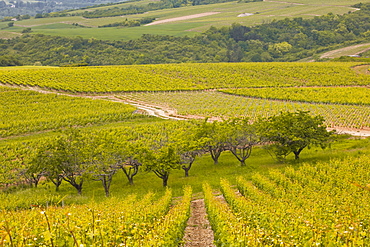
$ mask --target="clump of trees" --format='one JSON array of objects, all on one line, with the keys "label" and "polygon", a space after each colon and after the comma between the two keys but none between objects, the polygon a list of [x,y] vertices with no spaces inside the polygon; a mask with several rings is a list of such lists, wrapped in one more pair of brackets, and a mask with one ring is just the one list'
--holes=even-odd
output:
[{"label": "clump of trees", "polygon": [[0,56],[0,67],[11,66],[21,66],[24,64],[21,61],[12,56]]},{"label": "clump of trees", "polygon": [[330,136],[334,133],[332,132],[328,132],[324,123],[324,118],[320,116],[313,116],[309,115],[309,112],[303,111],[296,112],[283,112],[279,115],[263,119],[258,124],[261,137],[268,143],[264,148],[267,150],[279,160],[285,160],[288,155],[292,153],[294,154],[296,160],[298,160],[302,151],[306,148],[309,148],[313,146],[319,146],[324,149],[329,145]]},{"label": "clump of trees", "polygon": [[136,20],[128,20],[126,17],[126,20],[122,22],[111,23],[109,24],[98,26],[99,28],[110,27],[133,27],[142,25],[150,23],[154,21],[156,19],[152,17],[145,17],[147,18],[143,18]]},{"label": "clump of trees", "polygon": [[187,177],[197,156],[209,153],[216,165],[222,152],[228,151],[232,153],[242,166],[246,166],[246,161],[250,156],[255,145],[263,145],[280,160],[285,159],[288,154],[294,153],[296,160],[303,150],[315,145],[324,148],[328,145],[332,132],[327,132],[325,127],[323,118],[319,116],[312,116],[307,112],[300,111],[293,113],[287,112],[253,123],[247,118],[238,118],[230,119],[220,122],[210,122],[206,120],[202,122],[168,122],[160,124],[115,130],[93,132],[76,129],[71,129],[62,133],[58,137],[33,144],[24,144],[23,148],[17,146],[12,156],[8,150],[2,161],[3,164],[7,164],[8,172],[15,176],[2,177],[2,184],[21,182],[37,187],[41,178],[45,178],[54,184],[57,191],[63,181],[68,183],[75,188],[78,194],[82,193],[84,182],[89,179],[101,182],[106,195],[109,196],[111,183],[116,173],[122,170],[126,177],[129,184],[134,184],[134,178],[140,170],[152,172],[162,180],[163,186],[167,186],[169,177],[172,171],[176,169],[183,169]]}]

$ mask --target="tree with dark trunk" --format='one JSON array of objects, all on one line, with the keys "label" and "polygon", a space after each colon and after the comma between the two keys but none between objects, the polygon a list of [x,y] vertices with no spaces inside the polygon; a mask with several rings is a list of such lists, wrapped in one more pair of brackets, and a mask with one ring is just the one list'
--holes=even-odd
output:
[{"label": "tree with dark trunk", "polygon": [[78,194],[82,194],[82,188],[84,180],[92,175],[89,169],[89,165],[91,162],[91,149],[89,149],[91,146],[89,142],[90,141],[90,137],[88,133],[83,133],[76,129],[71,129],[67,131],[56,140],[55,156],[58,161],[56,168],[61,172],[60,174],[63,178],[63,180],[67,182],[73,186],[77,190]]},{"label": "tree with dark trunk", "polygon": [[[176,169],[180,169],[181,163],[180,154],[179,156],[178,149],[179,147],[174,140],[175,139],[171,132],[164,131],[156,135],[154,139],[149,142],[149,140],[145,140],[146,147],[143,146],[141,150],[143,161],[144,159],[143,165],[146,171],[153,171],[155,175],[162,179],[163,183],[163,186],[167,186],[170,173],[171,170]],[[144,144],[144,140],[141,142]]]},{"label": "tree with dark trunk", "polygon": [[288,154],[293,153],[295,157],[295,160],[298,160],[302,151],[306,148],[313,146],[319,146],[323,149],[328,146],[332,132],[328,132],[324,123],[324,118],[321,116],[313,116],[307,111],[298,111],[296,112],[283,112],[279,115],[270,117],[267,119],[263,119],[259,121],[259,127],[261,135],[267,142],[266,148],[272,152],[279,160],[285,160],[285,158]]},{"label": "tree with dark trunk", "polygon": [[127,161],[119,165],[119,166],[122,170],[126,176],[128,180],[130,185],[132,185],[134,184],[133,179],[134,176],[138,174],[139,168],[142,164],[140,163],[136,160],[131,157],[129,157]]},{"label": "tree with dark trunk", "polygon": [[246,166],[245,161],[250,157],[252,150],[253,146],[258,145],[260,137],[259,139],[255,126],[250,123],[248,118],[237,118],[226,121],[226,125],[228,134],[227,140],[225,144],[225,149],[229,150],[239,161],[241,164],[241,166]]},{"label": "tree with dark trunk", "polygon": [[185,177],[188,177],[189,175],[189,170],[191,169],[192,165],[195,160],[196,156],[200,154],[196,151],[188,151],[190,152],[186,152],[180,155],[181,159],[181,164],[182,164],[181,168],[183,169],[185,173]]},{"label": "tree with dark trunk", "polygon": [[196,137],[203,146],[203,150],[206,152],[209,152],[214,162],[214,164],[218,164],[218,161],[221,154],[225,149],[225,143],[227,138],[225,130],[225,126],[224,122],[215,121],[211,123],[206,119],[205,121],[197,125],[195,132]]}]

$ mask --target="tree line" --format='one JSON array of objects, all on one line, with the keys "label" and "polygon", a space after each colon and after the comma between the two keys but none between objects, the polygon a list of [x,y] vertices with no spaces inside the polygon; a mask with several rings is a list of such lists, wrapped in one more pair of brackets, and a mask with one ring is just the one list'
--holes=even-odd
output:
[{"label": "tree line", "polygon": [[23,65],[21,61],[12,56],[0,56],[0,67],[11,66],[21,66]]},{"label": "tree line", "polygon": [[281,61],[294,61],[312,56],[318,53],[344,46],[366,41],[370,35],[370,26],[368,19],[370,12],[370,4],[359,5],[361,10],[343,15],[329,14],[311,19],[296,18],[280,20],[251,27],[247,27],[240,24],[220,28],[212,27],[204,33],[191,37],[177,37],[166,35],[152,35],[146,34],[137,40],[123,41],[107,41],[92,39],[84,39],[80,37],[71,38],[55,36],[25,34],[20,37],[8,40],[0,40],[0,55],[6,55],[11,54],[24,64],[33,64],[40,61],[44,65],[52,65],[56,66],[77,63],[87,63],[91,65],[116,65],[139,64],[177,63],[192,62],[204,63],[227,62],[258,62]]},{"label": "tree line", "polygon": [[26,183],[36,188],[41,178],[45,178],[55,185],[57,191],[63,181],[68,182],[81,195],[84,182],[89,179],[100,181],[108,197],[110,186],[114,176],[118,171],[123,171],[130,185],[134,183],[134,178],[140,170],[153,173],[162,180],[163,186],[167,186],[169,176],[174,169],[184,169],[185,176],[189,176],[189,172],[196,158],[201,155],[209,154],[216,166],[222,152],[228,151],[232,153],[242,166],[246,166],[246,161],[250,156],[255,145],[261,145],[279,160],[284,160],[291,152],[298,160],[303,149],[312,146],[320,146],[324,149],[328,144],[332,132],[327,132],[323,123],[324,119],[319,116],[311,116],[309,112],[298,111],[293,113],[286,112],[252,123],[246,118],[238,118],[230,119],[220,122],[208,122],[207,120],[199,122],[168,122],[151,125],[142,125],[129,128],[100,131],[84,131],[73,128],[64,132],[55,138],[43,140],[33,144],[24,144],[23,149],[18,146],[8,149],[3,158],[3,164],[8,164],[8,172],[3,171],[2,184]]}]

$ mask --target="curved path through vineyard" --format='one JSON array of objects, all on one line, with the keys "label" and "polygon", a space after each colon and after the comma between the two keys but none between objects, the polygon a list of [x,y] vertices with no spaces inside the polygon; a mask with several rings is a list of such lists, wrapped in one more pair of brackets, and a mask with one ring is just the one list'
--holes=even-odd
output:
[{"label": "curved path through vineyard", "polygon": [[[140,101],[124,98],[120,98],[114,95],[94,95],[78,94],[74,95],[66,93],[44,90],[37,87],[23,86],[3,85],[6,86],[25,89],[47,94],[55,94],[73,97],[82,97],[87,98],[108,100],[132,105],[138,109],[144,112],[148,115],[158,117],[164,119],[180,120],[199,119],[205,119],[204,117],[195,115],[190,115],[185,116],[177,114],[176,110],[162,105],[158,105],[150,104],[146,102]],[[370,137],[370,130],[356,129],[352,129],[340,127],[336,127],[335,129],[338,133],[343,134],[349,134],[355,136],[366,137]],[[208,121],[217,121],[221,119],[215,117],[211,118],[208,118]],[[328,130],[333,130],[333,128],[328,128]]]}]

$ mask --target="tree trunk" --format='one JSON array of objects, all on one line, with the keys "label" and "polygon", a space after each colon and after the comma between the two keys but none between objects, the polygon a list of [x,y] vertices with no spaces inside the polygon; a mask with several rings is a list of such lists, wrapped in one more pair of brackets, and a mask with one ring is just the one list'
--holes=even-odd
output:
[{"label": "tree trunk", "polygon": [[167,175],[162,178],[163,182],[163,187],[167,187],[168,180],[169,176]]},{"label": "tree trunk", "polygon": [[245,160],[240,160],[240,161],[242,167],[246,166]]},{"label": "tree trunk", "polygon": [[81,179],[80,183],[77,183],[74,177],[68,177],[70,178],[64,177],[63,178],[64,180],[72,185],[77,191],[80,196],[82,194],[82,190],[83,180]]},{"label": "tree trunk", "polygon": [[138,166],[139,162],[138,164],[134,164],[127,169],[125,168],[127,167],[121,166],[121,168],[126,176],[128,180],[130,185],[133,185],[134,184],[133,179],[134,176],[137,175],[139,168],[139,164]]},{"label": "tree trunk", "polygon": [[218,163],[218,160],[221,154],[221,152],[224,150],[221,148],[209,148],[209,151],[213,160],[215,165],[219,164]]},{"label": "tree trunk", "polygon": [[58,192],[59,190],[59,186],[61,185],[62,181],[62,176],[58,176],[58,177],[54,179],[50,179],[50,180],[55,186],[55,191]]},{"label": "tree trunk", "polygon": [[240,161],[242,167],[246,166],[245,161],[246,159],[250,157],[252,150],[252,146],[248,146],[248,147],[241,148],[233,147],[229,149],[234,156]]},{"label": "tree trunk", "polygon": [[82,193],[82,183],[78,184],[75,185],[77,186],[74,186],[78,192],[79,195],[83,194]]},{"label": "tree trunk", "polygon": [[169,173],[170,175],[169,171],[161,170],[154,170],[153,172],[160,178],[162,179],[163,185],[165,187],[167,187],[168,177],[169,179]]},{"label": "tree trunk", "polygon": [[189,175],[189,170],[191,169],[193,162],[190,162],[188,166],[184,165],[183,164],[182,168],[185,172],[185,177],[188,177]]},{"label": "tree trunk", "polygon": [[301,152],[305,147],[301,147],[303,148],[299,148],[298,150],[294,151],[293,152],[295,156],[295,160],[299,160],[299,156]]},{"label": "tree trunk", "polygon": [[185,177],[189,177],[189,169],[184,169],[185,173]]}]

